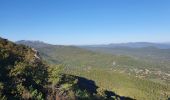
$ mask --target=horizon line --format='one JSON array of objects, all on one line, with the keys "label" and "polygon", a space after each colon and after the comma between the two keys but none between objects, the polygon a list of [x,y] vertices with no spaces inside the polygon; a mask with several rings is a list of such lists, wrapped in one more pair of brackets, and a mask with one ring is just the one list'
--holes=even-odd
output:
[{"label": "horizon line", "polygon": [[146,43],[161,44],[170,44],[170,41],[163,41],[159,42],[153,41],[135,41],[121,42],[114,42],[100,43],[85,43],[79,44],[73,43],[67,44],[69,43],[53,43],[41,40],[36,39],[38,40],[33,39],[35,40],[27,39],[23,40],[25,39],[18,40],[12,40],[5,37],[5,38],[0,36],[1,38],[6,39],[13,42],[24,41],[40,42],[47,44],[56,45],[60,45],[73,46],[71,45],[75,46],[79,46],[90,45],[106,45],[117,44],[121,44],[136,43]]},{"label": "horizon line", "polygon": [[126,44],[139,43],[147,43],[160,44],[170,44],[170,40],[169,42],[154,42],[144,41],[140,41],[132,42],[134,41],[130,42],[117,42],[103,43],[94,43],[80,44],[62,44],[52,43],[40,40],[16,40],[18,41],[14,41],[12,42],[26,41],[35,42],[39,42],[47,44],[56,45],[60,45],[73,46],[80,46],[93,45],[106,45],[119,44]]}]

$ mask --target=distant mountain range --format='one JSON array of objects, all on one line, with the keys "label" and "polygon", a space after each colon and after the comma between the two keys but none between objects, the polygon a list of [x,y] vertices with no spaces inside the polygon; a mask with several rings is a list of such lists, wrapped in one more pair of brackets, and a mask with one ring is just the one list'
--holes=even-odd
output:
[{"label": "distant mountain range", "polygon": [[[157,62],[161,62],[164,61],[169,62],[170,60],[170,43],[158,43],[140,42],[122,43],[117,44],[99,45],[93,45],[75,46],[70,46],[58,45],[54,45],[46,43],[39,41],[32,41],[22,40],[15,43],[20,44],[26,45],[32,47],[36,49],[47,59],[47,58],[51,60],[49,61],[56,62],[61,62],[58,56],[60,55],[61,56],[66,54],[69,55],[71,54],[74,55],[80,54],[81,56],[80,51],[82,54],[86,52],[86,53],[90,51],[91,52],[103,53],[105,54],[118,55],[129,56],[137,58],[141,58],[145,60],[149,60],[149,61],[153,60]],[[57,57],[55,57],[53,56],[57,53],[58,54]],[[62,57],[61,59],[63,59]],[[52,59],[53,58],[55,59]]]},{"label": "distant mountain range", "polygon": [[[33,41],[21,40],[16,42],[17,44],[21,44],[38,49],[40,51],[42,51],[42,49],[48,49],[45,51],[52,52],[60,49],[64,49],[60,51],[62,51],[67,50],[65,49],[72,50],[72,48],[74,52],[74,49],[79,51],[80,50],[86,50],[90,51],[103,53],[115,55],[123,55],[135,57],[140,58],[145,58],[152,59],[160,61],[170,61],[170,43],[158,43],[140,42],[122,43],[117,44],[99,45],[92,45],[74,46],[70,46],[58,45],[54,45],[46,43],[39,41]],[[45,52],[42,54],[46,54]],[[48,51],[51,50],[53,51]]]},{"label": "distant mountain range", "polygon": [[170,43],[157,43],[143,42],[131,42],[127,43],[113,43],[106,45],[85,45],[81,47],[102,47],[115,48],[119,48],[117,47],[121,48],[119,47],[123,48],[122,47],[137,48],[152,47],[158,48],[161,49],[169,49],[170,47]]},{"label": "distant mountain range", "polygon": [[[115,43],[107,44],[103,44],[99,45],[101,44],[95,45],[81,45],[76,47],[98,47],[113,48],[144,48],[148,47],[151,48],[166,49],[170,49],[170,44],[169,42],[165,43],[159,43],[143,42],[130,42],[126,43]],[[17,44],[24,44],[28,46],[35,47],[37,48],[37,46],[39,47],[43,47],[52,46],[52,44],[45,43],[41,41],[37,41],[23,40],[19,40],[21,41],[16,41]],[[33,44],[35,45],[32,45]]]}]

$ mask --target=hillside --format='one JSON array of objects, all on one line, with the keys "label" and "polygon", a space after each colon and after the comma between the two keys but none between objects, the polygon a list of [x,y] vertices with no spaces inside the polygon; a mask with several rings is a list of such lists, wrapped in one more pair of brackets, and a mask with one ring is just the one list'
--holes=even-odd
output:
[{"label": "hillside", "polygon": [[[23,98],[21,99],[36,98],[40,98],[45,96],[44,93],[45,95],[44,87],[47,81],[48,76],[47,68],[43,62],[42,62],[37,53],[38,52],[34,50],[25,46],[20,46],[13,43],[5,39],[0,38],[0,87],[1,99],[16,99]],[[31,95],[32,92],[35,92],[36,90],[36,94],[35,95]]]},{"label": "hillside", "polygon": [[[55,64],[64,64],[65,66],[64,73],[68,74],[76,75],[84,77],[89,78],[96,81],[98,86],[105,88],[108,90],[115,90],[115,92],[125,96],[133,97],[140,100],[146,99],[151,100],[149,99],[157,100],[160,98],[165,98],[169,97],[169,77],[167,73],[169,73],[169,66],[165,66],[164,64],[149,62],[139,59],[135,59],[134,57],[130,57],[125,55],[114,55],[98,52],[92,51],[77,47],[73,46],[51,45],[47,45],[49,46],[43,47],[38,46],[38,48],[34,47],[40,52],[40,54],[48,63]],[[125,90],[132,91],[130,92],[125,92]],[[34,45],[34,43],[29,42],[32,43],[29,45]],[[126,84],[122,83],[126,80]],[[136,85],[140,83],[142,84],[140,85]],[[153,82],[149,81],[150,80],[154,81]],[[116,82],[113,80],[116,79]],[[150,98],[147,97],[150,96]],[[163,65],[164,67],[161,66]],[[161,75],[160,73],[161,70]],[[104,81],[102,80],[105,79]]]},{"label": "hillside", "polygon": [[46,63],[44,63],[39,55],[38,51],[32,48],[26,46],[14,44],[14,43],[9,41],[5,39],[0,38],[0,99],[3,100],[71,100],[121,100],[119,99],[126,100],[133,100],[132,98],[123,96],[120,96],[111,91],[105,90],[107,89],[102,89],[98,86],[96,84],[93,80],[90,80],[86,78],[74,75],[69,75],[69,73],[66,74],[62,73],[60,68],[64,67],[61,65],[48,66]]},{"label": "hillside", "polygon": [[98,52],[110,54],[117,55],[125,55],[139,58],[146,59],[147,57],[147,61],[149,59],[159,61],[164,61],[169,62],[170,60],[170,49],[162,49],[154,47],[145,47],[139,48],[123,47],[91,47],[85,46],[87,47],[82,47],[82,48],[93,51]]}]

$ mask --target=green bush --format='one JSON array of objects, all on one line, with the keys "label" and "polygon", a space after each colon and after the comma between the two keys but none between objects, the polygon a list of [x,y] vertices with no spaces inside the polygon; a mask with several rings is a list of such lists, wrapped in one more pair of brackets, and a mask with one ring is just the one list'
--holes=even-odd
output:
[{"label": "green bush", "polygon": [[43,94],[40,92],[38,92],[38,90],[33,88],[31,85],[30,87],[29,87],[32,98],[32,99],[39,100],[44,100]]}]

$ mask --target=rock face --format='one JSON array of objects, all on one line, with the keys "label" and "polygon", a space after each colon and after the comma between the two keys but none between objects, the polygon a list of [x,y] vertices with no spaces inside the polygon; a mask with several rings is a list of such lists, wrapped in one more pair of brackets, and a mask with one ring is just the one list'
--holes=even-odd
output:
[{"label": "rock face", "polygon": [[32,50],[33,50],[35,54],[34,55],[35,59],[39,59],[40,61],[40,56],[38,51],[36,49],[32,48]]}]

